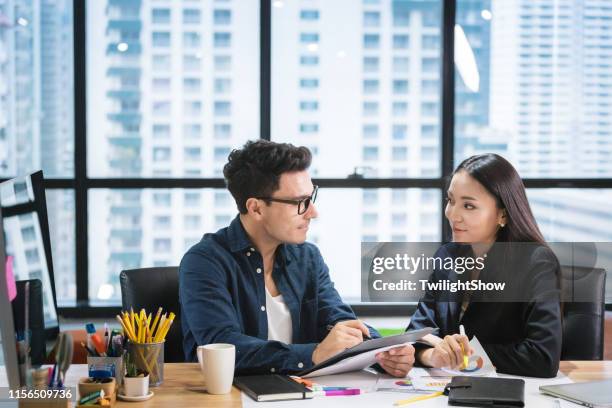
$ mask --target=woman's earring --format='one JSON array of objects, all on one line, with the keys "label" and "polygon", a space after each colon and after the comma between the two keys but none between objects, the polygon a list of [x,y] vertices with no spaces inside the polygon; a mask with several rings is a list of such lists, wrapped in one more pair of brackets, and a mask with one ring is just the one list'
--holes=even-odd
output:
[{"label": "woman's earring", "polygon": [[501,228],[504,228],[505,226],[504,222],[503,224],[502,222],[500,225]]}]

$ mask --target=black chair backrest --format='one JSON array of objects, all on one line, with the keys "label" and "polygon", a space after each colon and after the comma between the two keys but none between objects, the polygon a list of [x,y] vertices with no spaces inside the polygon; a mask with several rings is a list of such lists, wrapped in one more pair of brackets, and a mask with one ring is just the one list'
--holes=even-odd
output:
[{"label": "black chair backrest", "polygon": [[605,293],[605,286],[606,274],[604,269],[570,266],[562,266],[563,316],[562,360],[602,360],[604,352]]},{"label": "black chair backrest", "polygon": [[122,296],[122,306],[124,310],[131,310],[138,311],[143,308],[149,313],[155,314],[161,305],[164,312],[174,312],[176,316],[172,325],[165,339],[164,362],[183,362],[184,358],[178,283],[178,267],[156,267],[121,271],[120,281]]}]

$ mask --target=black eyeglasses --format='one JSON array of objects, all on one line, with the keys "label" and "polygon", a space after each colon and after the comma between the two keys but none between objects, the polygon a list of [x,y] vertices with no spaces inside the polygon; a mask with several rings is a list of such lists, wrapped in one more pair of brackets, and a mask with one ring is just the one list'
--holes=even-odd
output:
[{"label": "black eyeglasses", "polygon": [[303,215],[309,208],[312,201],[313,204],[316,200],[318,190],[318,186],[315,185],[312,194],[308,197],[298,200],[284,199],[269,197],[255,197],[258,199],[271,202],[276,202],[297,205],[298,209],[298,215]]}]

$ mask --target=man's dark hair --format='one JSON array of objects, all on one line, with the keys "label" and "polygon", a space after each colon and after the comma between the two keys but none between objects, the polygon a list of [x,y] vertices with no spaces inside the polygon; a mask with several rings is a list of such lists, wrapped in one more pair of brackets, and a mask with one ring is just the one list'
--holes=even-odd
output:
[{"label": "man's dark hair", "polygon": [[279,143],[263,140],[249,141],[240,149],[234,149],[229,155],[227,164],[222,168],[227,187],[236,202],[239,212],[243,214],[247,213],[246,202],[249,198],[262,197],[268,197],[279,188],[280,177],[283,173],[301,171],[305,170],[311,165],[312,155],[308,148],[302,146],[298,147],[287,143]]}]

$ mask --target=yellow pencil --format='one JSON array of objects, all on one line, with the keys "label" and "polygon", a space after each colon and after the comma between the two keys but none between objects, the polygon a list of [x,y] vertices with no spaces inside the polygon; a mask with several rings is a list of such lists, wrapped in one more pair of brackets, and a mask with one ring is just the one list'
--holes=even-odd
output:
[{"label": "yellow pencil", "polygon": [[140,341],[141,343],[145,343],[146,337],[147,318],[146,313],[144,309],[141,309],[141,319],[142,331],[142,335]]},{"label": "yellow pencil", "polygon": [[460,343],[460,347],[462,352],[463,360],[463,362],[461,368],[462,370],[467,368],[469,363],[467,354],[465,352],[464,347],[462,343]]},{"label": "yellow pencil", "polygon": [[130,326],[129,319],[127,315],[124,315],[123,321],[117,316],[119,321],[124,323],[122,325],[124,328],[128,337],[131,341],[135,341],[135,336],[133,331],[131,327]]},{"label": "yellow pencil", "polygon": [[164,323],[161,328],[161,329],[158,333],[155,340],[158,342],[162,341],[164,339],[167,332],[169,326],[174,318],[175,314],[171,312],[168,318],[164,319]]},{"label": "yellow pencil", "polygon": [[117,315],[116,318],[122,327],[125,334],[131,339],[131,337],[128,330],[123,321],[119,315]]},{"label": "yellow pencil", "polygon": [[151,312],[148,316],[147,321],[147,327],[146,325],[147,331],[147,341],[150,342],[151,342],[151,334],[150,325],[152,317],[152,313]]},{"label": "yellow pencil", "polygon": [[151,328],[151,335],[154,336],[155,331],[157,324],[159,321],[163,307],[159,307]]},{"label": "yellow pencil", "polygon": [[166,316],[162,317],[162,321],[159,326],[155,337],[154,338],[154,342],[158,342],[161,341],[162,336],[164,331],[165,331],[166,324],[167,324],[169,320],[164,318]]},{"label": "yellow pencil", "polygon": [[157,331],[154,337],[154,341],[158,341],[156,340],[162,331],[165,324],[166,318],[167,320],[166,314],[168,313],[164,313],[161,318],[157,328]]},{"label": "yellow pencil", "polygon": [[[466,355],[465,350],[463,344],[464,343],[460,343],[461,348],[462,352],[463,360],[463,364],[462,369],[466,369],[467,368],[469,363],[467,353]],[[459,327],[461,336],[466,336],[465,331],[465,329],[463,325],[460,325]]]},{"label": "yellow pencil", "polygon": [[394,402],[393,406],[402,406],[411,403],[425,400],[443,395],[443,392],[439,391],[441,392],[436,392],[432,394],[418,396]]},{"label": "yellow pencil", "polygon": [[138,317],[140,326],[139,334],[139,338],[138,339],[139,343],[143,343],[145,329],[146,319],[143,318],[143,314],[141,310]]},{"label": "yellow pencil", "polygon": [[131,327],[134,329],[136,329],[135,322],[135,315],[132,307],[130,307],[130,317]]},{"label": "yellow pencil", "polygon": [[163,333],[162,334],[160,341],[164,340],[172,324],[175,317],[175,314],[171,312],[167,321],[166,326]]},{"label": "yellow pencil", "polygon": [[122,312],[122,319],[126,327],[129,331],[133,333],[133,330],[130,322],[130,318],[128,313],[126,312]]}]

